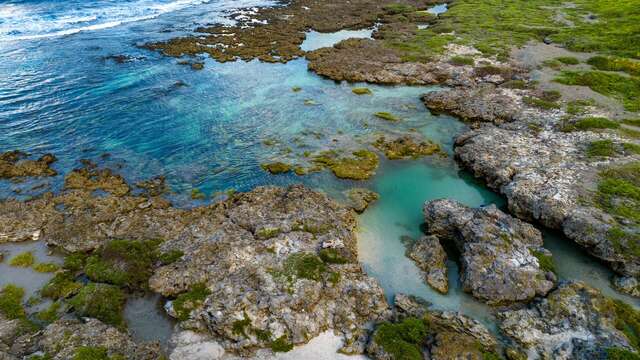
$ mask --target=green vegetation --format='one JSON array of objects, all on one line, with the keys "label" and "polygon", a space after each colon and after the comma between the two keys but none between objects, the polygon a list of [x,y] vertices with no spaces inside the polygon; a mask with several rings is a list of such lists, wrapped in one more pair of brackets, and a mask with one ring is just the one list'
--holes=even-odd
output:
[{"label": "green vegetation", "polygon": [[302,88],[298,86],[293,86],[291,90],[294,92],[299,92],[303,89]]},{"label": "green vegetation", "polygon": [[422,353],[419,347],[428,334],[428,330],[427,325],[424,320],[409,317],[398,323],[383,323],[376,328],[374,335],[374,341],[395,359],[414,360],[422,360]]},{"label": "green vegetation", "polygon": [[534,250],[531,249],[530,251],[532,255],[538,259],[538,262],[541,269],[546,272],[551,272],[556,273],[556,270],[554,262],[552,256],[546,254],[540,251]]},{"label": "green vegetation", "polygon": [[256,236],[261,239],[269,239],[277,236],[281,233],[281,229],[277,228],[274,228],[265,227],[258,229],[256,232]]},{"label": "green vegetation", "polygon": [[640,154],[640,145],[635,144],[631,143],[624,143],[623,146],[623,148],[626,153],[635,154]]},{"label": "green vegetation", "polygon": [[369,88],[363,87],[359,87],[357,88],[353,88],[352,91],[354,94],[359,95],[371,95],[372,93],[372,92]]},{"label": "green vegetation", "polygon": [[101,347],[84,346],[77,348],[77,349],[72,360],[123,360],[126,358],[121,355],[117,355],[109,356],[107,348]]},{"label": "green vegetation", "polygon": [[620,127],[620,125],[618,122],[610,120],[606,118],[596,117],[588,117],[579,120],[572,124],[565,124],[562,129],[562,130],[566,132],[575,131],[584,131],[598,129],[616,129]]},{"label": "green vegetation", "polygon": [[586,86],[598,93],[615,98],[622,102],[626,110],[634,112],[640,110],[640,78],[628,77],[616,74],[598,71],[575,72],[571,71],[563,71],[555,81],[567,85],[573,85]]},{"label": "green vegetation", "polygon": [[559,103],[549,101],[539,98],[527,96],[523,97],[523,102],[528,105],[531,106],[546,110],[559,109],[560,107]]},{"label": "green vegetation", "polygon": [[[600,208],[611,215],[621,217],[636,223],[640,222],[640,177],[637,176],[640,174],[640,162],[632,162],[619,166],[609,168],[600,172],[600,181],[598,185],[597,196],[597,203]],[[640,237],[635,235],[636,238]]]},{"label": "green vegetation", "polygon": [[283,273],[288,277],[293,276],[306,279],[318,281],[322,280],[322,276],[326,270],[325,264],[320,257],[310,253],[293,253],[287,258],[284,263]]},{"label": "green vegetation", "polygon": [[24,252],[22,253],[17,255],[10,260],[9,263],[10,266],[19,267],[30,267],[34,264],[35,260],[35,258],[32,252]]},{"label": "green vegetation", "polygon": [[599,70],[606,71],[618,71],[625,72],[631,75],[640,76],[640,62],[624,58],[614,57],[598,56],[590,58],[587,62],[588,64]]},{"label": "green vegetation", "polygon": [[82,288],[74,297],[69,300],[69,305],[73,307],[78,315],[82,316],[91,317],[98,319],[105,323],[119,327],[124,327],[125,325],[122,314],[126,299],[125,295],[118,287],[105,284],[90,283]]},{"label": "green vegetation", "polygon": [[206,194],[204,194],[201,190],[197,188],[193,188],[191,191],[191,198],[194,200],[205,200],[206,198]]},{"label": "green vegetation", "polygon": [[33,266],[33,268],[36,272],[45,273],[50,273],[58,271],[61,267],[57,264],[53,263],[38,263]]},{"label": "green vegetation", "polygon": [[392,122],[396,122],[400,120],[399,118],[392,114],[388,112],[376,112],[374,115],[379,118],[384,120]]},{"label": "green vegetation", "polygon": [[291,344],[288,340],[286,335],[284,335],[276,339],[271,342],[270,347],[273,352],[288,352],[292,350],[293,348],[293,344]]},{"label": "green vegetation", "polygon": [[619,300],[615,300],[609,299],[609,304],[615,315],[615,327],[619,330],[623,332],[629,341],[629,344],[636,349],[640,349],[640,313],[627,304]]},{"label": "green vegetation", "polygon": [[48,323],[51,323],[55,321],[59,318],[59,311],[62,305],[58,302],[53,302],[47,309],[42,311],[38,313],[36,317],[41,321]]},{"label": "green vegetation", "polygon": [[588,157],[592,158],[593,157],[611,157],[617,155],[618,153],[617,149],[614,143],[610,140],[600,140],[598,141],[594,141],[590,143],[588,147],[586,152]]},{"label": "green vegetation", "polygon": [[524,90],[522,89],[527,89],[530,87],[528,83],[526,81],[522,80],[508,80],[500,85],[501,87],[513,89],[519,89]]},{"label": "green vegetation", "polygon": [[67,298],[72,295],[76,294],[78,290],[82,287],[81,283],[75,281],[73,275],[69,272],[65,272],[58,273],[42,288],[40,292],[43,297],[54,299],[62,299]]},{"label": "green vegetation", "polygon": [[580,60],[574,57],[569,56],[565,56],[563,57],[559,57],[555,58],[555,60],[563,64],[568,65],[576,65],[580,63]]},{"label": "green vegetation", "polygon": [[407,13],[416,11],[417,10],[413,7],[414,6],[397,3],[393,4],[389,4],[384,6],[384,10],[389,14],[393,14],[391,15],[398,14]]},{"label": "green vegetation", "polygon": [[182,251],[173,249],[175,250],[170,250],[164,253],[161,253],[158,257],[158,259],[162,265],[166,265],[171,264],[179,260],[184,254]]},{"label": "green vegetation", "polygon": [[607,356],[606,360],[640,360],[640,355],[625,349],[616,347],[606,349]]},{"label": "green vegetation", "polygon": [[77,272],[83,269],[86,263],[87,256],[82,253],[72,253],[65,257],[64,261],[63,268],[72,272]]},{"label": "green vegetation", "polygon": [[192,286],[188,292],[180,294],[173,302],[173,308],[177,315],[179,320],[184,321],[188,319],[191,311],[201,306],[207,296],[211,294],[211,293],[204,283],[199,283]]},{"label": "green vegetation", "polygon": [[272,163],[266,163],[261,165],[262,169],[272,174],[278,174],[287,173],[291,171],[291,165],[283,163],[284,162],[274,162]]},{"label": "green vegetation", "polygon": [[374,173],[378,166],[379,160],[377,154],[365,149],[352,152],[353,157],[340,157],[336,151],[325,151],[313,157],[312,161],[315,165],[328,168],[333,172],[336,177],[345,179],[360,180],[364,180],[370,178]]},{"label": "green vegetation", "polygon": [[578,115],[586,113],[586,107],[593,106],[597,105],[593,99],[580,99],[578,100],[574,100],[567,103],[567,110],[566,108],[567,113],[574,115]]},{"label": "green vegetation", "polygon": [[640,127],[640,119],[626,119],[622,120],[622,123],[633,126]]},{"label": "green vegetation", "polygon": [[472,66],[476,63],[472,57],[464,56],[453,56],[449,61],[450,64],[458,66],[463,66],[468,65]]},{"label": "green vegetation", "polygon": [[160,255],[157,249],[160,241],[112,240],[101,247],[94,254],[88,258],[84,269],[87,276],[93,281],[110,283],[121,287],[124,286],[137,289],[146,288],[148,279],[151,275],[153,266]]},{"label": "green vegetation", "polygon": [[339,251],[333,248],[328,248],[324,249],[321,249],[319,253],[320,258],[326,263],[331,264],[344,264],[348,262],[348,259],[341,255]]},{"label": "green vegetation", "polygon": [[0,292],[0,311],[6,318],[10,320],[15,319],[26,319],[26,313],[24,309],[22,304],[22,300],[24,296],[24,289],[12,284],[7,284]]},{"label": "green vegetation", "polygon": [[246,313],[244,313],[244,316],[242,320],[237,320],[233,322],[232,326],[232,330],[233,334],[237,335],[241,335],[246,338],[247,337],[246,328],[251,325],[251,321],[248,317]]}]

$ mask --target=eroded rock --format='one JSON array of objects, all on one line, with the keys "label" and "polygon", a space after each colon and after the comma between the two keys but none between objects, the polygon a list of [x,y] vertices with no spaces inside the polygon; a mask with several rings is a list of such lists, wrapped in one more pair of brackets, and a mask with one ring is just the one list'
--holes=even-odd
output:
[{"label": "eroded rock", "polygon": [[448,283],[446,262],[447,257],[444,249],[436,236],[424,236],[408,245],[406,253],[407,257],[412,259],[423,273],[425,282],[430,286],[441,293],[446,294],[448,291]]},{"label": "eroded rock", "polygon": [[25,177],[48,176],[54,176],[58,173],[49,166],[58,159],[51,154],[46,154],[35,160],[29,158],[29,154],[16,150],[14,151],[9,151],[4,153],[0,153],[0,179],[5,178],[18,178]]},{"label": "eroded rock", "polygon": [[461,274],[463,289],[481,300],[491,304],[496,304],[529,300],[537,296],[544,296],[554,285],[554,277],[541,268],[540,255],[549,256],[547,251],[542,247],[543,243],[541,233],[531,225],[505,214],[493,205],[476,209],[467,207],[456,201],[450,200],[435,200],[426,203],[424,207],[425,218],[429,233],[443,240],[453,241],[460,252],[462,265]]}]

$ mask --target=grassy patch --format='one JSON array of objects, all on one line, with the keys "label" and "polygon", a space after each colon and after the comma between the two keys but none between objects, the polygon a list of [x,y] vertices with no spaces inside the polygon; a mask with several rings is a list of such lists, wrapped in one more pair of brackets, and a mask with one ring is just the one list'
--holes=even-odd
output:
[{"label": "grassy patch", "polygon": [[35,258],[33,254],[33,252],[24,252],[22,253],[17,255],[10,260],[9,263],[10,266],[19,267],[30,267],[34,264],[35,260]]},{"label": "grassy patch", "polygon": [[[600,172],[600,179],[597,191],[597,203],[600,208],[606,212],[614,216],[621,217],[636,223],[640,222],[640,177],[637,176],[640,174],[640,162],[634,162],[623,165],[610,168]],[[640,237],[636,234],[636,238]]]},{"label": "grassy patch", "polygon": [[615,121],[600,117],[587,117],[579,120],[572,124],[565,124],[562,130],[566,132],[573,131],[584,131],[593,130],[612,129],[616,129],[620,127],[619,123]]},{"label": "grassy patch", "polygon": [[179,320],[183,321],[188,319],[191,311],[201,306],[207,296],[211,294],[210,290],[206,286],[203,282],[192,286],[192,288],[187,292],[179,295],[173,302],[173,308],[176,313]]},{"label": "grassy patch", "polygon": [[636,349],[640,349],[640,313],[627,304],[619,300],[609,300],[612,308],[615,314],[615,327],[619,330],[623,332],[629,341],[630,344]]},{"label": "grassy patch", "polygon": [[475,63],[474,59],[472,57],[464,56],[454,56],[450,58],[449,63],[453,65],[459,66],[463,66],[467,65],[472,67]]},{"label": "grassy patch", "polygon": [[565,56],[563,57],[559,57],[555,58],[555,60],[563,64],[568,65],[576,65],[580,63],[580,60],[574,57],[569,56]]},{"label": "grassy patch", "polygon": [[348,262],[348,259],[341,255],[339,251],[333,248],[328,248],[320,250],[319,255],[322,260],[326,263],[333,264],[344,264]]},{"label": "grassy patch", "polygon": [[107,348],[102,347],[86,346],[82,346],[77,348],[75,354],[71,360],[124,360],[125,358],[124,356],[120,355],[109,356]]},{"label": "grassy patch", "polygon": [[640,61],[636,61],[624,58],[614,57],[600,56],[596,56],[591,58],[587,61],[588,64],[599,70],[606,71],[618,71],[625,72],[631,75],[640,76]]},{"label": "grassy patch", "polygon": [[633,126],[640,127],[640,119],[626,119],[622,120],[622,123]]},{"label": "grassy patch", "polygon": [[40,292],[43,297],[54,299],[63,299],[75,294],[82,287],[81,283],[75,281],[73,275],[69,272],[60,272],[53,277],[41,290]]},{"label": "grassy patch", "polygon": [[135,289],[142,289],[146,288],[148,279],[151,275],[154,265],[161,255],[158,248],[160,242],[155,240],[144,241],[128,240],[112,240],[101,247],[94,254],[88,258],[84,269],[87,276],[93,281],[108,283],[123,287],[127,287]]},{"label": "grassy patch", "polygon": [[596,102],[592,99],[580,99],[578,100],[574,100],[567,103],[567,110],[566,108],[567,113],[574,115],[578,115],[586,113],[587,109],[586,108],[591,106],[595,106]]},{"label": "grassy patch", "polygon": [[376,328],[374,335],[374,341],[395,359],[416,360],[420,360],[423,358],[420,346],[425,339],[428,333],[428,329],[426,324],[423,320],[415,318],[408,318],[399,323],[383,323]]},{"label": "grassy patch", "polygon": [[546,272],[551,272],[556,273],[556,270],[554,262],[552,256],[547,255],[544,253],[540,251],[534,250],[530,250],[531,254],[538,259],[538,262],[541,269]]},{"label": "grassy patch", "polygon": [[625,349],[617,347],[607,348],[606,351],[607,356],[606,359],[609,360],[640,360],[640,355]]},{"label": "grassy patch", "polygon": [[291,344],[288,340],[286,335],[284,335],[276,339],[271,342],[270,347],[273,352],[288,352],[292,350],[293,348],[293,344]]},{"label": "grassy patch", "polygon": [[622,102],[626,110],[634,112],[640,110],[640,79],[636,78],[598,71],[575,72],[571,71],[564,71],[554,80],[560,83],[567,85],[587,86],[594,91],[604,95],[612,97]]},{"label": "grassy patch", "polygon": [[528,105],[534,107],[535,107],[546,110],[558,109],[561,107],[560,106],[557,102],[549,101],[541,98],[526,96],[524,97],[523,98],[523,102]]},{"label": "grassy patch", "polygon": [[36,272],[45,273],[50,273],[58,271],[61,267],[57,264],[53,263],[38,263],[33,266],[33,268]]},{"label": "grassy patch", "polygon": [[59,311],[62,305],[58,302],[54,302],[45,310],[39,312],[36,316],[39,320],[47,323],[51,323],[55,321],[59,318]]},{"label": "grassy patch", "polygon": [[285,275],[293,275],[297,277],[311,280],[320,281],[326,269],[325,263],[319,257],[314,254],[308,253],[296,253],[290,255],[285,261],[283,271]]},{"label": "grassy patch", "polygon": [[601,140],[597,141],[594,141],[589,144],[586,152],[587,156],[591,158],[596,157],[611,157],[617,155],[618,153],[616,146],[611,140]]},{"label": "grassy patch", "polygon": [[24,296],[24,289],[12,284],[7,284],[0,292],[0,312],[7,318],[11,320],[14,319],[26,319],[26,313],[24,309],[22,304],[22,300]]},{"label": "grassy patch", "polygon": [[269,239],[277,236],[282,232],[281,229],[277,228],[264,227],[259,229],[256,232],[256,236],[261,239]]},{"label": "grassy patch", "polygon": [[117,287],[111,285],[90,283],[82,288],[77,294],[67,302],[72,306],[78,315],[95,318],[105,323],[119,327],[124,327],[125,323],[122,314],[126,299],[125,294]]}]

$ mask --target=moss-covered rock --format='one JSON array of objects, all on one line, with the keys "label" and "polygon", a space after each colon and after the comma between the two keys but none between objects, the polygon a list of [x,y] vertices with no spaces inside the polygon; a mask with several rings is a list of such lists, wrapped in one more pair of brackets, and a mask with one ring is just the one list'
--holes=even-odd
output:
[{"label": "moss-covered rock", "polygon": [[272,174],[281,174],[290,172],[292,167],[288,164],[286,164],[282,162],[274,162],[272,163],[266,163],[261,165],[262,169]]},{"label": "moss-covered rock", "polygon": [[391,160],[404,159],[411,158],[415,159],[424,156],[436,154],[443,154],[442,150],[439,144],[434,143],[430,141],[424,141],[418,142],[408,136],[399,137],[393,140],[387,140],[383,135],[374,142],[374,146],[385,153],[386,157]]},{"label": "moss-covered rock", "polygon": [[377,112],[373,114],[376,116],[376,117],[386,121],[392,122],[396,122],[400,120],[401,119],[391,113],[387,112]]},{"label": "moss-covered rock", "polygon": [[79,282],[75,281],[73,274],[67,271],[57,273],[41,290],[40,293],[43,297],[54,299],[62,299],[67,298],[77,293],[83,285]]},{"label": "moss-covered rock", "polygon": [[363,87],[359,87],[357,88],[353,88],[352,91],[354,94],[359,95],[371,95],[372,93],[372,92],[369,88]]},{"label": "moss-covered rock", "polygon": [[341,157],[336,152],[330,151],[326,151],[314,156],[311,161],[317,165],[328,168],[333,172],[336,177],[345,179],[360,180],[364,180],[370,178],[374,173],[378,166],[379,160],[377,154],[365,149],[353,152],[351,157]]},{"label": "moss-covered rock", "polygon": [[9,319],[22,319],[26,318],[26,313],[22,303],[24,295],[24,289],[10,283],[0,290],[0,312],[5,317]]},{"label": "moss-covered rock", "polygon": [[199,283],[201,284],[196,284],[187,292],[180,294],[172,303],[173,308],[179,320],[187,320],[193,310],[201,306],[206,297],[211,293],[205,284]]},{"label": "moss-covered rock", "polygon": [[125,295],[118,287],[106,284],[90,283],[82,288],[75,296],[68,301],[69,304],[79,316],[90,317],[95,318],[105,323],[118,327],[125,327],[123,315],[124,306],[126,301]]},{"label": "moss-covered rock", "polygon": [[24,252],[19,254],[15,256],[9,260],[9,265],[16,267],[23,267],[25,268],[30,267],[34,264],[35,260],[33,253],[33,252],[28,251],[30,252]]}]

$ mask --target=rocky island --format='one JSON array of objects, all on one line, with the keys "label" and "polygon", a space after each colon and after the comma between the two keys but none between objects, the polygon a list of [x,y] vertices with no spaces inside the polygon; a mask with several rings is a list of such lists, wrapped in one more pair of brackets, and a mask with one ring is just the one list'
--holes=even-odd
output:
[{"label": "rocky island", "polygon": [[[0,283],[0,359],[113,360],[120,359],[359,358],[384,359],[640,359],[640,338],[640,76],[640,7],[633,2],[578,1],[398,0],[293,0],[247,8],[230,7],[209,21],[194,13],[193,28],[154,30],[134,48],[146,56],[111,54],[100,59],[120,68],[150,59],[176,69],[191,83],[180,80],[160,90],[146,85],[136,91],[153,93],[155,101],[188,113],[202,111],[209,117],[248,114],[247,123],[225,122],[210,127],[180,128],[184,143],[162,135],[172,131],[168,125],[153,135],[167,145],[159,157],[153,147],[126,142],[136,131],[101,133],[108,141],[77,150],[65,145],[52,152],[40,128],[28,135],[38,140],[23,150],[7,137],[0,142],[0,269],[8,274]],[[380,216],[367,223],[364,219],[383,205],[400,212],[403,201],[385,198],[389,185],[375,180],[418,163],[428,168],[446,167],[504,200],[469,204],[461,187],[441,196],[417,197],[416,218],[403,238],[385,238],[377,250],[362,241],[362,227],[371,226],[381,232],[396,224]],[[229,99],[209,87],[236,66],[258,66],[260,74],[301,65],[314,78],[292,84],[279,77],[288,91],[274,95],[262,84],[252,98],[237,99],[245,88],[228,87]],[[611,279],[606,285],[564,271],[565,253],[556,252],[546,235],[552,232]],[[156,322],[141,337],[128,310],[134,299],[153,296],[170,334],[162,341],[150,335],[160,331]],[[408,261],[398,270],[425,287],[413,289],[379,274],[376,262],[362,260],[379,250],[382,264],[399,248]],[[341,39],[307,51],[303,44],[315,34],[337,34],[369,29],[371,35]],[[299,129],[293,118],[319,119],[317,111],[337,111],[339,123]],[[392,86],[419,90],[412,104],[380,96]],[[455,131],[421,127],[425,116],[462,121]],[[172,94],[199,86],[188,94],[202,96],[201,108],[170,101]],[[311,343],[326,336],[337,339],[337,349]],[[217,113],[203,104],[207,101],[235,105]],[[122,162],[92,148],[118,150]],[[28,119],[10,128],[21,139]],[[436,187],[434,183],[418,177],[416,187]],[[270,123],[283,110],[285,125]],[[272,102],[292,96],[296,105]],[[348,102],[315,100],[349,96]],[[107,86],[84,92],[110,93]],[[377,107],[381,97],[392,109]],[[85,139],[71,127],[72,139]],[[350,112],[364,105],[368,114]],[[67,118],[54,112],[51,121]],[[30,274],[26,281],[13,274]]]}]

